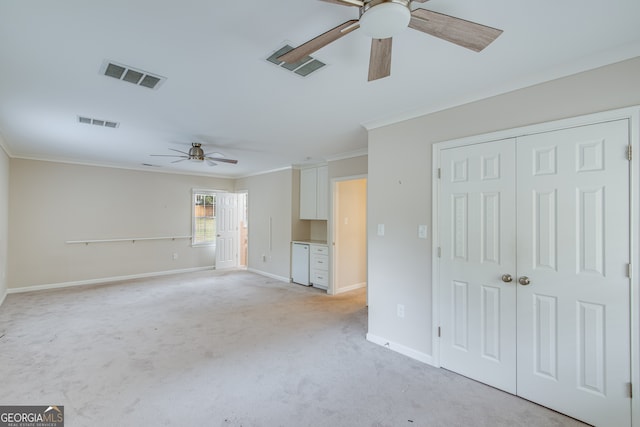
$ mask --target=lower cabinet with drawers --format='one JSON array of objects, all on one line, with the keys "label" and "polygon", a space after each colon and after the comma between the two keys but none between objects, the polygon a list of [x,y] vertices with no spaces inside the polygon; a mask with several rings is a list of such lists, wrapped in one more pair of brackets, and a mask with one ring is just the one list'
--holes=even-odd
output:
[{"label": "lower cabinet with drawers", "polygon": [[326,290],[328,289],[329,273],[328,246],[321,244],[310,244],[310,282],[315,287]]}]

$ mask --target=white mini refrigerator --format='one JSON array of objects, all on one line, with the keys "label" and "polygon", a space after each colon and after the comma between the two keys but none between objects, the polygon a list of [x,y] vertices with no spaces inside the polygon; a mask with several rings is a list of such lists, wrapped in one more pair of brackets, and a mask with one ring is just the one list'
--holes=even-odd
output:
[{"label": "white mini refrigerator", "polygon": [[293,242],[292,247],[292,282],[310,287],[309,275],[310,255],[309,257],[310,249],[309,244]]}]

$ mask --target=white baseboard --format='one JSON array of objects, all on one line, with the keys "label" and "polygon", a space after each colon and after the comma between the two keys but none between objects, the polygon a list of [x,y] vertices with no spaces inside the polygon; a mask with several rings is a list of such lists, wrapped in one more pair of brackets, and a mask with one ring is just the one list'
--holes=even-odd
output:
[{"label": "white baseboard", "polygon": [[175,274],[209,270],[213,270],[213,267],[196,267],[194,268],[172,270],[157,272],[145,273],[123,276],[118,276],[78,281],[48,284],[28,286],[16,288],[9,288],[7,293],[11,294],[54,289],[79,286],[101,284],[126,280],[142,278],[155,277]]},{"label": "white baseboard", "polygon": [[334,294],[338,294],[366,287],[366,282],[361,282],[363,283],[359,283],[352,285],[344,287],[338,288],[334,290]]},{"label": "white baseboard", "polygon": [[252,268],[247,268],[247,271],[255,273],[264,276],[277,280],[285,282],[290,282],[290,278],[276,275],[266,272]]},{"label": "white baseboard", "polygon": [[385,339],[381,337],[368,333],[367,332],[366,339],[369,341],[394,351],[421,362],[435,367],[432,356],[415,350],[411,348],[405,346]]}]

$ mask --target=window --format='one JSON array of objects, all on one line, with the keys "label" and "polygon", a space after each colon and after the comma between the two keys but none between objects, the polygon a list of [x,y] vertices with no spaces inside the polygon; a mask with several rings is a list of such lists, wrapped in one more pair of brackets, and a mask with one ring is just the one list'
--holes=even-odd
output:
[{"label": "window", "polygon": [[216,201],[215,192],[211,191],[197,190],[193,190],[193,236],[192,245],[213,245],[216,241]]}]

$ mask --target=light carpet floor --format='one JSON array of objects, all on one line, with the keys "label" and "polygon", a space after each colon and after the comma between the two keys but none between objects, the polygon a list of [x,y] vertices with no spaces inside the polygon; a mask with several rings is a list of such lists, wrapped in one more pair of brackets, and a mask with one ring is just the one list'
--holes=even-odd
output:
[{"label": "light carpet floor", "polygon": [[100,285],[9,295],[0,309],[0,405],[65,405],[66,426],[242,426],[246,427],[299,426],[577,426],[583,424],[537,405],[447,371],[431,367],[366,341],[367,317],[364,289],[332,297],[315,289],[280,282],[244,271],[222,272],[210,271]]}]

